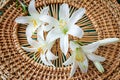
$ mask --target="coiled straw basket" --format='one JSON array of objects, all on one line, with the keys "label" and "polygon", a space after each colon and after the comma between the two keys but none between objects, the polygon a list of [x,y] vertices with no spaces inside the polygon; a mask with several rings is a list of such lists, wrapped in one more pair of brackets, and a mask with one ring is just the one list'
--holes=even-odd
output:
[{"label": "coiled straw basket", "polygon": [[[23,14],[21,6],[16,7],[16,2],[13,0],[5,0],[7,1],[1,5],[0,9],[4,12],[0,18],[0,76],[1,76],[0,80],[2,79],[19,80],[67,80],[70,72],[71,66],[63,66],[62,64],[70,55],[69,51],[68,53],[69,54],[65,57],[60,50],[59,44],[59,40],[57,40],[52,49],[52,50],[55,54],[56,55],[60,58],[54,61],[53,60],[53,64],[57,67],[56,68],[50,67],[43,65],[39,59],[35,60],[32,57],[32,53],[28,53],[24,51],[21,47],[22,46],[29,46],[26,39],[25,32],[26,26],[24,25],[16,24],[14,20],[15,20],[16,17],[21,16],[28,15],[24,13]],[[50,12],[50,13],[53,17],[58,18],[58,16],[59,6],[63,3],[68,3],[70,8],[70,13],[72,13],[77,9],[81,7],[85,8],[86,12],[82,19],[77,22],[77,26],[78,25],[84,30],[85,34],[83,38],[82,39],[78,39],[74,37],[69,37],[75,40],[79,40],[85,43],[86,44],[96,41],[100,39],[116,37],[120,38],[120,5],[115,1],[117,0],[36,0],[36,7],[39,12],[44,6],[49,6]],[[106,61],[101,64],[105,67],[105,71],[103,74],[99,73],[92,63],[90,62],[89,61],[89,66],[88,73],[86,74],[82,74],[80,70],[78,68],[75,74],[70,80],[120,80],[120,43],[115,43],[117,44],[112,44],[105,46],[101,47],[97,50],[95,54],[98,54],[105,57]],[[27,6],[29,4],[30,0],[24,0],[24,2]],[[32,38],[36,39],[35,34]]]}]

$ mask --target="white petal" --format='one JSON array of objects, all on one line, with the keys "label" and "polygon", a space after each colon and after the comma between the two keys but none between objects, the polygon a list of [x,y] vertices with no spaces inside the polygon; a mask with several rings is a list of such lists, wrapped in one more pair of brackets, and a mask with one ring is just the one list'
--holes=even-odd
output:
[{"label": "white petal", "polygon": [[52,48],[55,42],[55,41],[48,43],[48,41],[46,41],[47,45],[48,45],[47,48],[50,49]]},{"label": "white petal", "polygon": [[60,38],[60,46],[61,50],[64,54],[65,56],[67,54],[69,45],[68,39],[68,35],[64,35],[64,36]]},{"label": "white petal", "polygon": [[44,26],[42,24],[42,26],[38,28],[37,33],[37,37],[38,41],[42,42],[41,41],[41,39],[44,40],[44,33],[43,28]]},{"label": "white petal", "polygon": [[39,43],[39,45],[43,45],[47,43],[45,42],[47,41],[43,40],[38,34],[37,39]]},{"label": "white petal", "polygon": [[44,26],[44,31],[49,31],[54,27],[51,25],[48,25]]},{"label": "white petal", "polygon": [[45,55],[41,55],[41,57],[40,55],[41,59],[44,64],[49,66],[53,64],[46,60],[46,59]]},{"label": "white petal", "polygon": [[27,38],[29,44],[34,47],[37,48],[39,47],[39,43],[31,38]]},{"label": "white petal", "polygon": [[31,17],[29,16],[20,16],[22,17],[17,17],[15,20],[15,22],[23,24],[30,23]]},{"label": "white petal", "polygon": [[101,62],[105,61],[105,58],[91,53],[89,54],[87,54],[87,56],[90,60],[94,61],[98,61]]},{"label": "white petal", "polygon": [[26,36],[31,38],[32,34],[34,33],[35,29],[32,24],[29,24],[26,29]]},{"label": "white petal", "polygon": [[75,43],[74,41],[70,41],[70,47],[72,50],[73,51],[80,46],[78,45],[80,44]]},{"label": "white petal", "polygon": [[78,67],[77,62],[73,62],[73,64],[70,72],[70,76],[71,78],[74,74],[77,68]]},{"label": "white petal", "polygon": [[81,38],[82,37],[84,33],[82,29],[76,25],[75,25],[71,26],[71,27],[68,32],[68,34],[70,34],[79,38]]},{"label": "white petal", "polygon": [[39,14],[35,7],[35,0],[31,0],[28,7],[28,10],[31,16],[35,17],[35,15],[39,15]]},{"label": "white petal", "polygon": [[71,17],[70,18],[70,22],[69,20],[70,25],[73,24],[75,24],[78,20],[82,18],[82,17],[85,13],[85,9],[83,8],[81,8],[79,9],[73,13]]},{"label": "white petal", "polygon": [[46,15],[40,15],[39,18],[41,21],[48,23],[53,26],[56,27],[60,26],[59,25],[59,22],[57,21],[58,20],[50,16]]},{"label": "white petal", "polygon": [[44,40],[43,27],[39,27],[37,33],[37,39],[40,45],[45,44],[47,42]]},{"label": "white petal", "polygon": [[83,46],[82,47],[83,50],[86,54],[89,53],[95,52],[99,46],[99,42],[93,42],[93,43]]},{"label": "white petal", "polygon": [[73,62],[73,56],[71,56],[62,64],[66,66],[72,64]]},{"label": "white petal", "polygon": [[47,41],[51,42],[61,37],[62,35],[61,31],[59,29],[55,28],[51,30],[48,34],[46,38]]},{"label": "white petal", "polygon": [[48,5],[47,7],[45,7],[41,10],[40,14],[42,14],[47,15],[49,10],[49,9]]},{"label": "white petal", "polygon": [[104,72],[104,68],[103,67],[100,63],[101,62],[96,62],[98,61],[94,62],[94,64],[99,71],[99,72],[103,73]]},{"label": "white petal", "polygon": [[86,73],[88,69],[88,62],[87,58],[83,61],[85,62],[78,62],[78,64],[82,72],[82,73]]},{"label": "white petal", "polygon": [[36,52],[37,50],[38,49],[34,48],[22,47],[25,51],[30,52]]},{"label": "white petal", "polygon": [[106,45],[112,43],[119,42],[120,40],[119,38],[107,38],[102,40],[96,41],[99,42],[101,46],[104,45]]},{"label": "white petal", "polygon": [[88,59],[86,57],[85,60],[83,63],[84,64],[86,68],[85,67],[85,72],[89,71],[88,70]]},{"label": "white petal", "polygon": [[55,67],[49,59],[48,61],[51,67],[52,65],[55,69]]},{"label": "white petal", "polygon": [[62,4],[60,7],[59,16],[60,20],[64,20],[64,21],[68,22],[69,18],[69,8],[68,4]]},{"label": "white petal", "polygon": [[58,58],[58,57],[53,54],[49,49],[46,54],[47,60],[54,60]]}]

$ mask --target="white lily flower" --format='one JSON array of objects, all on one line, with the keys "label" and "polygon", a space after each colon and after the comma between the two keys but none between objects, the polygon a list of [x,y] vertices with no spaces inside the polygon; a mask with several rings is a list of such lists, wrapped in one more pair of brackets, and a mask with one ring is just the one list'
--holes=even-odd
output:
[{"label": "white lily flower", "polygon": [[[112,43],[119,42],[120,40],[117,38],[108,38],[106,39],[100,40],[96,42],[94,42],[91,44],[83,46],[81,46],[78,44],[72,41],[70,41],[70,47],[72,50],[73,51],[72,56],[69,57],[69,59],[66,59],[68,60],[64,62],[63,65],[68,65],[73,63],[72,68],[70,73],[70,77],[72,77],[73,76],[75,72],[77,67],[79,66],[81,70],[83,73],[87,72],[88,68],[88,61],[87,58],[93,61],[93,62],[98,70],[102,73],[104,72],[104,69],[100,63],[101,62],[105,61],[105,58],[94,54],[92,53],[96,51],[98,47],[104,45]],[[86,59],[86,55],[87,57]]]},{"label": "white lily flower", "polygon": [[107,39],[99,40],[96,42],[94,42],[90,44],[83,46],[81,46],[82,49],[85,54],[88,58],[89,59],[92,61],[93,61],[93,62],[98,70],[99,70],[99,72],[103,73],[104,71],[104,69],[100,63],[101,62],[105,61],[105,58],[97,55],[93,54],[97,49],[100,45],[101,46],[113,43],[118,42],[120,41],[119,38],[105,38]]},{"label": "white lily flower", "polygon": [[100,45],[100,43],[98,42],[93,42],[93,43],[83,46],[81,46],[82,49],[84,53],[87,57],[89,60],[93,61],[93,62],[98,70],[102,73],[104,72],[104,69],[100,63],[101,62],[105,61],[105,58],[97,55],[95,54],[94,53]]},{"label": "white lily flower", "polygon": [[65,66],[73,63],[70,73],[70,77],[72,77],[74,74],[78,66],[79,66],[80,70],[81,68],[82,73],[86,73],[88,69],[88,61],[81,47],[79,47],[81,46],[76,43],[71,41],[70,42],[70,47],[72,50],[72,55],[67,59],[68,60],[64,62],[63,65],[65,65]]},{"label": "white lily flower", "polygon": [[68,4],[62,4],[60,7],[59,16],[59,20],[56,20],[55,18],[47,16],[42,16],[41,20],[42,19],[45,23],[46,22],[50,23],[55,27],[48,33],[47,38],[49,41],[50,42],[51,42],[59,38],[60,38],[60,47],[63,53],[66,55],[68,51],[68,42],[69,44],[68,39],[68,35],[72,35],[77,37],[80,38],[83,36],[83,31],[79,26],[75,25],[76,22],[80,19],[81,19],[85,12],[85,9],[83,8],[81,8],[74,12],[71,17],[70,17]]},{"label": "white lily flower", "polygon": [[43,8],[40,13],[36,10],[35,5],[35,0],[31,0],[31,1],[28,7],[28,10],[30,14],[30,16],[24,16],[16,18],[15,20],[17,23],[26,24],[26,23],[29,24],[26,29],[26,34],[27,38],[32,36],[32,35],[38,27],[39,27],[44,24],[42,20],[38,19],[41,17],[39,16],[45,15],[49,14],[48,13],[49,8],[47,7]]},{"label": "white lily flower", "polygon": [[55,67],[54,66],[51,61],[52,60],[54,60],[58,58],[58,57],[54,55],[51,51],[52,45],[53,47],[54,42],[48,43],[48,41],[44,40],[38,35],[38,41],[32,40],[32,38],[28,38],[28,39],[30,43],[30,45],[34,48],[22,47],[25,51],[29,52],[33,52],[41,54],[40,55],[41,61],[46,65],[51,66]]}]

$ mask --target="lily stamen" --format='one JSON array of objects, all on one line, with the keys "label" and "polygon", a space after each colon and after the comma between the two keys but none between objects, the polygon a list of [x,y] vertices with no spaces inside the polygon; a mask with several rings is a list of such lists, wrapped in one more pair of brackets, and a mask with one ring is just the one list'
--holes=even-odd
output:
[{"label": "lily stamen", "polygon": [[37,25],[37,21],[33,19],[32,22],[35,28]]},{"label": "lily stamen", "polygon": [[36,52],[43,54],[44,52],[44,51],[41,47],[37,49],[39,50]]},{"label": "lily stamen", "polygon": [[83,62],[85,60],[84,57],[83,53],[80,51],[80,48],[76,48],[76,54],[75,59],[79,62]]},{"label": "lily stamen", "polygon": [[67,22],[65,22],[65,21],[61,19],[60,21],[59,19],[59,26],[60,28],[64,28],[67,24]]}]

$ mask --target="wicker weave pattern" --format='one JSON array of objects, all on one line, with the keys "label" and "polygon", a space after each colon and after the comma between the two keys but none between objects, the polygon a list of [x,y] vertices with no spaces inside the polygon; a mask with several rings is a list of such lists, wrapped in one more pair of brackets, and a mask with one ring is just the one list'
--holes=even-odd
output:
[{"label": "wicker weave pattern", "polygon": [[[9,7],[6,9],[4,14],[0,17],[1,21],[0,26],[0,73],[2,76],[3,77],[15,80],[18,79],[22,80],[23,79],[34,80],[32,79],[45,80],[59,80],[63,79],[64,80],[68,79],[71,66],[66,67],[62,66],[55,69],[54,68],[45,66],[41,64],[36,63],[36,62],[27,56],[25,52],[21,49],[20,45],[21,43],[25,43],[25,41],[19,37],[19,32],[23,30],[24,29],[20,30],[20,26],[22,25],[17,25],[14,21],[14,19],[18,16],[27,15],[22,13],[22,9],[19,7],[20,8],[16,8],[15,2],[11,2]],[[91,0],[88,1],[84,0],[73,0],[75,1],[69,0],[48,0],[45,2],[44,2],[41,0],[36,0],[36,7],[38,8],[42,6],[49,5],[53,6],[54,5],[60,3],[66,2],[71,6],[73,6],[77,8],[81,7],[85,7],[87,10],[86,16],[88,17],[88,18],[92,23],[94,29],[96,30],[98,37],[92,37],[92,39],[89,38],[89,41],[96,39],[101,39],[111,37],[120,37],[120,12],[120,8],[118,4],[113,0],[113,2],[109,0],[95,0],[97,1]],[[90,65],[89,70],[87,74],[81,74],[79,70],[78,70],[72,79],[74,80],[79,79],[84,79],[88,80],[93,79],[98,80],[109,79],[113,80],[111,79],[119,80],[120,76],[119,77],[120,71],[119,65],[120,61],[120,43],[116,43],[118,44],[112,44],[107,46],[101,47],[95,53],[105,57],[106,57],[107,60],[103,63],[103,65],[105,68],[105,73],[101,74],[99,73],[93,65]],[[30,0],[26,0],[27,5],[29,1]],[[55,14],[54,17],[56,17]]]}]

